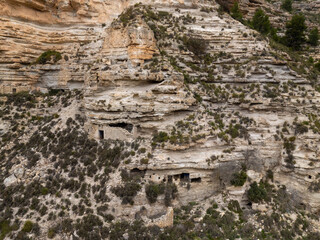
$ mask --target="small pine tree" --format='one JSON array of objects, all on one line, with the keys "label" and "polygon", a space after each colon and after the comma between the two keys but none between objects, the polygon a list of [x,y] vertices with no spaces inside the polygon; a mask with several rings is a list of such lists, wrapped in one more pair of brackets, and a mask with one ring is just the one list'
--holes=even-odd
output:
[{"label": "small pine tree", "polygon": [[308,36],[310,45],[315,46],[319,45],[318,44],[319,38],[319,33],[317,28],[316,27],[314,28],[310,31],[309,36]]},{"label": "small pine tree", "polygon": [[293,0],[283,0],[282,3],[281,8],[289,12],[293,11],[292,10],[292,4]]},{"label": "small pine tree", "polygon": [[286,23],[285,41],[287,46],[290,47],[295,50],[299,50],[301,49],[301,45],[305,43],[306,42],[305,35],[305,31],[307,28],[305,22],[305,18],[304,16],[299,14],[300,15],[294,15],[290,21]]},{"label": "small pine tree", "polygon": [[262,9],[257,9],[252,20],[252,27],[263,34],[267,34],[269,33],[271,29],[271,25],[269,19],[269,18],[264,12]]},{"label": "small pine tree", "polygon": [[230,11],[230,15],[235,19],[242,22],[243,21],[243,17],[241,12],[240,11],[238,2],[236,1]]},{"label": "small pine tree", "polygon": [[245,183],[247,179],[247,175],[245,171],[241,170],[243,171],[238,172],[233,174],[233,179],[231,180],[231,184],[235,186],[243,186]]},{"label": "small pine tree", "polygon": [[273,40],[277,42],[280,42],[280,38],[277,34],[277,29],[276,29],[272,27],[271,27],[270,31],[270,35]]}]

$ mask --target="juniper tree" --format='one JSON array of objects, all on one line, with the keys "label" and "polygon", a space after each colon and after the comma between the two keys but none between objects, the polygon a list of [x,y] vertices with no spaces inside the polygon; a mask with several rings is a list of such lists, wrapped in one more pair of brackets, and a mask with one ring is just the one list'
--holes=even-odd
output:
[{"label": "juniper tree", "polygon": [[301,45],[305,43],[306,42],[305,35],[305,31],[307,28],[305,22],[305,18],[304,16],[299,14],[300,15],[294,15],[290,21],[286,23],[285,41],[287,46],[290,47],[295,50],[299,50],[301,49]]}]

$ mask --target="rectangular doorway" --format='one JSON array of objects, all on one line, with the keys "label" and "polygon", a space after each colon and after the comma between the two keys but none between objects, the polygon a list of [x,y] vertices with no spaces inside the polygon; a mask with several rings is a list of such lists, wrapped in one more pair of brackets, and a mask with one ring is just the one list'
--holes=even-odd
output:
[{"label": "rectangular doorway", "polygon": [[104,130],[99,130],[99,139],[104,139]]}]

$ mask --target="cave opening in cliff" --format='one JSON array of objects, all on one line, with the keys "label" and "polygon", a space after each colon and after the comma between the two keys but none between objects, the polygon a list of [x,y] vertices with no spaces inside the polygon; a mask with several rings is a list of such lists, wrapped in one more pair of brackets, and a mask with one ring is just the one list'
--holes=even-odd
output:
[{"label": "cave opening in cliff", "polygon": [[193,178],[191,179],[191,183],[201,183],[201,177],[197,177],[199,178]]},{"label": "cave opening in cliff", "polygon": [[48,92],[50,96],[59,95],[57,94],[62,93],[66,91],[63,89],[56,88],[52,88],[48,90],[50,91]]},{"label": "cave opening in cliff", "polygon": [[133,128],[133,125],[131,124],[126,123],[122,122],[123,123],[113,123],[108,125],[111,127],[119,127],[124,129],[131,133]]},{"label": "cave opening in cliff", "polygon": [[17,92],[15,87],[14,89],[13,87],[12,92],[12,93],[16,93]]},{"label": "cave opening in cliff", "polygon": [[189,181],[190,174],[188,173],[181,173],[180,176],[180,180],[183,181]]},{"label": "cave opening in cliff", "polygon": [[104,130],[99,130],[99,139],[102,139],[100,140],[104,139]]},{"label": "cave opening in cliff", "polygon": [[133,176],[141,177],[141,178],[145,176],[146,170],[141,170],[137,168],[134,168],[130,170],[130,175]]}]

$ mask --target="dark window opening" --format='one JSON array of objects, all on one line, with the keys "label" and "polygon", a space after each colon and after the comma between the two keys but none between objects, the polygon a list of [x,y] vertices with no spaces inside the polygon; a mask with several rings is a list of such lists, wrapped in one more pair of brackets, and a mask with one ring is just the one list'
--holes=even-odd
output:
[{"label": "dark window opening", "polygon": [[12,93],[16,93],[17,92],[15,87],[14,89],[13,87],[12,92]]},{"label": "dark window opening", "polygon": [[191,183],[201,183],[201,177],[197,177],[199,178],[195,178],[191,179]]},{"label": "dark window opening", "polygon": [[104,139],[104,130],[99,130],[99,139]]},{"label": "dark window opening", "polygon": [[190,174],[188,173],[181,173],[180,176],[180,180],[183,181],[189,181],[189,178]]},{"label": "dark window opening", "polygon": [[64,89],[52,88],[54,89],[49,89],[49,95],[57,95],[57,94],[65,92],[65,90]]},{"label": "dark window opening", "polygon": [[246,206],[252,207],[252,202],[250,202],[246,204],[248,205]]},{"label": "dark window opening", "polygon": [[141,170],[137,168],[133,168],[133,169],[129,171],[132,173],[138,173],[145,172],[145,170]]},{"label": "dark window opening", "polygon": [[307,176],[310,178],[308,179],[312,179],[312,176],[311,175]]},{"label": "dark window opening", "polygon": [[128,132],[132,132],[133,126],[132,124],[124,123],[112,123],[114,124],[109,124],[110,127],[119,127],[124,129],[128,131]]}]

